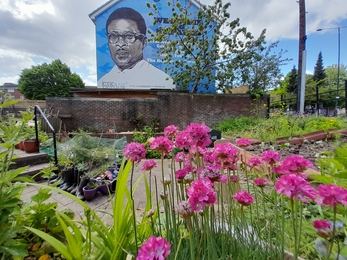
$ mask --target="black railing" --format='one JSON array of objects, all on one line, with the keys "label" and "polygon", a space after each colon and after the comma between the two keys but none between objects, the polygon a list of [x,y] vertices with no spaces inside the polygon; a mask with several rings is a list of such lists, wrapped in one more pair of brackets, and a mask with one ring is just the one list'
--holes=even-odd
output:
[{"label": "black railing", "polygon": [[36,135],[36,143],[38,148],[37,152],[39,152],[39,144],[38,131],[37,114],[37,110],[41,115],[42,117],[45,121],[52,132],[53,137],[54,155],[55,166],[58,166],[57,148],[56,141],[56,134],[54,129],[41,109],[38,105],[35,105],[34,110],[35,131]]}]

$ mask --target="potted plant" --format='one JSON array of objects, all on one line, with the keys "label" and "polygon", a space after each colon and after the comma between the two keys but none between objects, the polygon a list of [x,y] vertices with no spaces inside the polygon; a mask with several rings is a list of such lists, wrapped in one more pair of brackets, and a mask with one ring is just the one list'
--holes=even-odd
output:
[{"label": "potted plant", "polygon": [[99,192],[103,195],[107,195],[109,192],[109,181],[100,179],[91,178],[86,186],[83,187],[83,191],[85,200],[90,201],[96,196],[97,192]]}]

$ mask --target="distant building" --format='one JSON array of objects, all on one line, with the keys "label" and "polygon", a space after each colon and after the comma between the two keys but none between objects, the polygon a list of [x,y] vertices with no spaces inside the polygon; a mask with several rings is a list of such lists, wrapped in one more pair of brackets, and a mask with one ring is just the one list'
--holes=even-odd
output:
[{"label": "distant building", "polygon": [[[4,94],[8,93],[14,99],[18,99],[23,100],[25,99],[23,94],[18,91],[19,86],[17,84],[11,83],[4,83],[4,84],[0,86],[0,92],[4,91]],[[0,96],[0,101],[2,98],[2,96]]]}]

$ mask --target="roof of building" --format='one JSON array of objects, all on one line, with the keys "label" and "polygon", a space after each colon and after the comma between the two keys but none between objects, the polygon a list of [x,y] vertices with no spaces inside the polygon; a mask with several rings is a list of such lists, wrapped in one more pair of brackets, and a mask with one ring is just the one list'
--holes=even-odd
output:
[{"label": "roof of building", "polygon": [[18,84],[12,83],[5,83],[2,85],[0,85],[0,89],[10,89],[8,88],[13,89],[17,89],[19,88]]}]

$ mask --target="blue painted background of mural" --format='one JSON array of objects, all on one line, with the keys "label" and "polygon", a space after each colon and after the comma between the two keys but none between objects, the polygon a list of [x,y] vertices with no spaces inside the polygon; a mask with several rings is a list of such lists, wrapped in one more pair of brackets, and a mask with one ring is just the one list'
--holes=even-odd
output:
[{"label": "blue painted background of mural", "polygon": [[[108,40],[106,34],[106,22],[110,14],[115,10],[122,7],[129,7],[139,12],[143,17],[147,26],[147,30],[154,32],[161,26],[170,26],[169,24],[165,24],[164,18],[172,18],[172,12],[171,7],[167,6],[167,0],[128,0],[124,0],[117,3],[96,17],[96,47],[97,51],[96,55],[97,59],[97,76],[98,80],[112,69],[115,64],[111,57],[108,45]],[[144,59],[152,65],[163,71],[167,65],[161,62],[161,56],[159,56],[158,51],[161,45],[166,43],[149,42],[143,51]],[[153,24],[154,17],[148,15],[150,9],[146,6],[146,2],[151,4],[156,4],[161,18],[163,18],[162,23]],[[207,90],[205,87],[199,88],[198,92],[213,93],[215,92],[215,87],[213,83]],[[194,13],[199,9],[193,4],[191,8],[192,14],[192,18],[194,18]],[[181,5],[186,5],[188,1],[181,0]],[[180,57],[176,57],[174,58],[181,59]],[[146,37],[149,37],[148,32]]]}]

